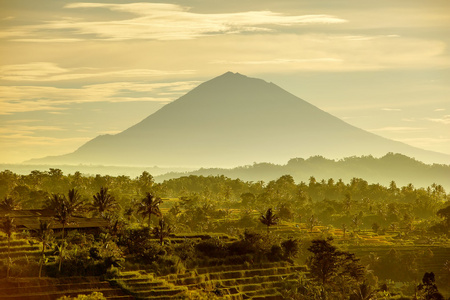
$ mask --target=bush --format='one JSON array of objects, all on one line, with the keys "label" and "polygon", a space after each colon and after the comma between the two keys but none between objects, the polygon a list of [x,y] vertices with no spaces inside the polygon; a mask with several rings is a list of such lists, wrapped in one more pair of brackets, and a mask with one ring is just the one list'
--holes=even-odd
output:
[{"label": "bush", "polygon": [[196,245],[195,246],[196,251],[205,256],[213,258],[219,258],[227,256],[227,250],[225,245],[224,242],[217,238],[212,238],[214,239],[210,239],[202,241],[201,241]]},{"label": "bush", "polygon": [[79,295],[76,297],[64,296],[57,299],[59,300],[106,300],[106,299],[101,292],[93,292],[92,294],[86,295]]}]

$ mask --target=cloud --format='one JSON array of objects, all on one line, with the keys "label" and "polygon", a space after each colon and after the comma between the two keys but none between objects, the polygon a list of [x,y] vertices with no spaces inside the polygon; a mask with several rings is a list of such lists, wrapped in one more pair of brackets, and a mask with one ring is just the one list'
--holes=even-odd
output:
[{"label": "cloud", "polygon": [[425,119],[432,122],[439,123],[446,125],[450,125],[450,115],[446,115],[441,118],[431,118]]},{"label": "cloud", "polygon": [[79,88],[67,88],[47,86],[0,86],[0,105],[2,109],[0,113],[4,115],[21,112],[38,111],[49,111],[56,114],[68,109],[67,105],[74,103],[101,102],[125,102],[148,101],[169,102],[182,95],[199,84],[197,81],[181,81],[179,82],[147,83],[145,82],[116,82],[86,85]]},{"label": "cloud", "polygon": [[296,64],[319,63],[341,63],[343,59],[331,58],[321,58],[299,59],[294,59],[283,59],[261,60],[238,61],[230,61],[220,60],[212,61],[211,64],[216,64],[237,65],[275,65]]},{"label": "cloud", "polygon": [[132,14],[133,17],[125,18],[121,15],[114,20],[100,21],[85,21],[73,18],[65,18],[54,21],[48,21],[42,24],[21,26],[15,27],[2,31],[0,37],[21,41],[41,41],[35,36],[44,36],[42,41],[46,42],[50,41],[69,42],[82,38],[88,39],[113,40],[117,41],[150,39],[151,40],[185,40],[205,36],[251,32],[269,32],[274,31],[276,26],[288,26],[318,24],[336,24],[348,22],[343,19],[335,16],[323,14],[309,15],[290,15],[269,11],[253,11],[230,13],[196,13],[189,11],[189,8],[173,4],[151,3],[108,4],[97,3],[72,3],[64,7],[68,9],[107,9],[112,12],[116,12]]},{"label": "cloud", "polygon": [[394,132],[398,133],[415,132],[422,132],[426,131],[426,128],[418,127],[384,127],[375,129],[370,129],[367,131],[374,132]]},{"label": "cloud", "polygon": [[402,109],[396,108],[383,108],[380,110],[387,111],[402,111]]},{"label": "cloud", "polygon": [[73,80],[98,77],[119,78],[129,78],[158,76],[175,75],[185,75],[195,73],[195,71],[191,70],[170,71],[147,69],[130,69],[110,71],[91,68],[80,68],[66,69],[60,67],[54,63],[48,62],[32,62],[32,63],[12,65],[5,65],[0,67],[0,80],[15,81],[54,81]]}]

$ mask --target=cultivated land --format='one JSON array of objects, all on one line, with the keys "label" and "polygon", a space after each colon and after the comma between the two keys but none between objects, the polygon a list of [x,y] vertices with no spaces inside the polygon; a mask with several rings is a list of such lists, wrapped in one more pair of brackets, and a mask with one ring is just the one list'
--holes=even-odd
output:
[{"label": "cultivated land", "polygon": [[[0,173],[1,210],[0,273],[0,299],[57,299],[64,296],[90,295],[97,291],[107,299],[374,299],[430,299],[431,295],[450,296],[449,196],[440,185],[434,184],[427,188],[416,188],[412,185],[398,187],[394,181],[387,186],[369,184],[362,179],[355,178],[348,182],[310,178],[309,182],[295,183],[290,175],[268,182],[246,182],[221,176],[191,176],[155,183],[152,176],[145,172],[137,178],[104,176],[86,177],[80,174],[64,175],[58,168],[46,172],[33,172],[28,175],[18,175],[6,170]],[[41,215],[30,223],[30,213]]]}]

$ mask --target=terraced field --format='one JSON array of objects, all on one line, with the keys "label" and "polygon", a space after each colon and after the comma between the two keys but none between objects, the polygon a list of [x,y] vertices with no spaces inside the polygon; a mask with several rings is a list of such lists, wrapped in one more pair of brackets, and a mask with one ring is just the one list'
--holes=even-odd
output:
[{"label": "terraced field", "polygon": [[55,300],[63,296],[76,296],[82,294],[90,294],[93,292],[100,292],[109,300],[130,300],[135,298],[128,295],[119,288],[112,286],[108,281],[102,281],[97,277],[71,277],[69,278],[17,278],[3,279],[0,283],[0,299],[9,300]]},{"label": "terraced field", "polygon": [[294,266],[284,263],[268,263],[264,264],[257,264],[247,268],[243,265],[232,265],[216,267],[200,268],[194,270],[188,271],[184,274],[174,274],[163,276],[157,276],[154,274],[145,274],[145,272],[123,272],[117,280],[119,284],[125,287],[138,299],[182,299],[188,297],[189,292],[198,290],[208,294],[212,297],[217,296],[227,299],[283,299],[279,290],[282,286],[290,281],[294,281],[299,272],[306,272],[306,268],[302,266]]}]

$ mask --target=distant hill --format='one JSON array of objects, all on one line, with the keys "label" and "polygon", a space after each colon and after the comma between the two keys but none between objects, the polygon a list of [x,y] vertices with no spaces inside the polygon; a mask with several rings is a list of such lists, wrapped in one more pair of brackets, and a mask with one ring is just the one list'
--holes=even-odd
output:
[{"label": "distant hill", "polygon": [[311,157],[307,159],[298,158],[290,159],[286,165],[279,165],[267,163],[261,163],[229,169],[212,168],[206,169],[201,169],[190,172],[174,172],[158,176],[155,179],[160,182],[169,179],[192,175],[211,176],[222,175],[234,179],[238,178],[244,181],[252,181],[256,182],[262,180],[266,182],[277,179],[282,176],[287,174],[293,176],[296,182],[304,181],[308,182],[310,177],[314,176],[317,181],[324,179],[327,180],[332,178],[336,181],[341,179],[345,182],[349,182],[354,177],[363,179],[370,183],[379,183],[386,186],[393,180],[399,186],[405,186],[411,183],[416,187],[427,187],[435,183],[443,186],[449,194],[450,190],[450,165],[437,164],[429,165],[400,154],[389,153],[380,158],[375,158],[371,156],[351,157],[339,160],[332,160],[319,156]]},{"label": "distant hill", "polygon": [[284,163],[293,157],[308,157],[318,155],[333,158],[367,155],[381,156],[389,152],[401,153],[429,163],[450,163],[450,155],[427,151],[381,137],[355,127],[327,113],[271,83],[239,74],[229,72],[202,84],[178,99],[160,109],[137,124],[120,133],[113,135],[101,135],[88,142],[72,153],[64,155],[31,160],[26,163],[47,164],[83,164],[129,166],[190,167],[230,167],[260,162]]}]

